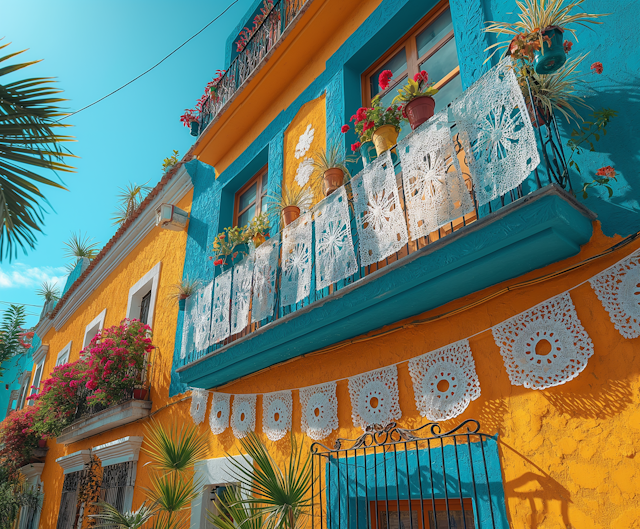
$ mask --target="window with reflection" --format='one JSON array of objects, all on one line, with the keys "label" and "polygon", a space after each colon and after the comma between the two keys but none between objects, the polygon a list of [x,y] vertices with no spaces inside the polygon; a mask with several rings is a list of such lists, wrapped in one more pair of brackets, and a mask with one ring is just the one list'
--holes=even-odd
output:
[{"label": "window with reflection", "polygon": [[253,218],[266,210],[266,204],[268,184],[268,168],[265,166],[246,184],[236,193],[234,213],[234,226],[242,227],[248,224]]}]

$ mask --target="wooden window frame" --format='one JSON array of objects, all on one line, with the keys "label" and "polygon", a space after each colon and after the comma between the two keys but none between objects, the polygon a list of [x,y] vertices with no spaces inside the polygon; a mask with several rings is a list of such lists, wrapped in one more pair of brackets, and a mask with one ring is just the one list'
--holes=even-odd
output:
[{"label": "wooden window frame", "polygon": [[[429,499],[417,500],[411,500],[411,510],[418,513],[422,512],[423,518],[423,524],[419,524],[418,528],[413,529],[430,529],[429,516],[429,512],[445,512],[447,509],[447,500],[441,498],[433,500]],[[375,514],[381,510],[389,510],[390,517],[395,516],[398,511],[403,512],[409,512],[409,500],[392,500],[384,501],[384,500],[370,501],[371,529],[378,529],[378,518]],[[449,511],[469,511],[473,512],[473,503],[471,498],[463,498],[462,505],[459,498],[449,498],[448,503]]]},{"label": "wooden window frame", "polygon": [[241,211],[239,209],[239,200],[241,196],[245,192],[255,183],[257,183],[256,192],[256,198],[255,202],[256,208],[256,216],[261,213],[261,205],[263,196],[266,195],[267,190],[262,188],[263,177],[268,170],[268,164],[262,167],[254,176],[235,193],[234,202],[234,207],[233,226],[238,226],[238,218],[254,204],[253,202]]},{"label": "wooden window frame", "polygon": [[[417,50],[416,37],[427,27],[431,24],[445,11],[450,7],[449,0],[443,0],[435,6],[393,46],[362,74],[362,100],[364,106],[369,106],[371,102],[371,77],[390,59],[404,48],[406,49],[407,67],[405,71],[407,78],[416,74],[419,70],[419,64],[427,60],[455,37],[453,29],[427,52],[421,57],[417,57]],[[447,84],[460,73],[459,64],[433,86],[438,89]],[[402,77],[392,80],[388,88],[377,95],[381,97],[392,91],[397,89],[398,85],[406,83],[404,73]]]}]

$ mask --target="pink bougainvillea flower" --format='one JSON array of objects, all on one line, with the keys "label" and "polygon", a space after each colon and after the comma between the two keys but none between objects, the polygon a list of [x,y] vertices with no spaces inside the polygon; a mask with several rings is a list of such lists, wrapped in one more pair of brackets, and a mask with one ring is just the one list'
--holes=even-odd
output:
[{"label": "pink bougainvillea flower", "polygon": [[594,62],[591,66],[591,70],[598,74],[602,74],[603,70],[603,66],[601,62]]},{"label": "pink bougainvillea flower", "polygon": [[348,132],[350,130],[350,126],[346,124],[341,127],[341,132],[344,133]]},{"label": "pink bougainvillea flower", "polygon": [[352,143],[351,148],[352,152],[356,152],[360,149],[361,145],[361,142],[357,142],[353,144]]},{"label": "pink bougainvillea flower", "polygon": [[379,76],[379,85],[382,90],[386,90],[388,88],[390,81],[393,76],[393,73],[389,70],[383,70]]},{"label": "pink bougainvillea flower", "polygon": [[616,172],[614,168],[611,166],[604,166],[597,170],[596,175],[599,176],[604,176],[608,178],[613,178],[616,176]]}]

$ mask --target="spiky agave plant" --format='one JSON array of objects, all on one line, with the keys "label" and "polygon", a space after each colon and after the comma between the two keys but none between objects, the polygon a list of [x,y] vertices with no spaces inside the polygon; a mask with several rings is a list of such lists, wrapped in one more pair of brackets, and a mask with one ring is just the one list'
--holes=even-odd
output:
[{"label": "spiky agave plant", "polygon": [[152,188],[144,184],[139,185],[134,183],[130,183],[123,188],[120,188],[120,193],[117,197],[118,201],[118,208],[111,220],[113,221],[113,225],[120,225],[129,219],[141,204],[152,189]]},{"label": "spiky agave plant", "polygon": [[97,255],[99,250],[98,249],[100,243],[96,242],[86,234],[84,236],[80,230],[78,233],[72,233],[69,240],[64,243],[65,249],[64,257],[70,258],[73,260],[66,265],[67,272],[71,273],[75,268],[77,264],[81,259],[86,257],[90,260],[94,259]]},{"label": "spiky agave plant", "polygon": [[60,295],[60,290],[56,283],[46,281],[41,284],[40,288],[35,291],[36,295],[40,297],[47,303],[51,301],[59,299]]}]

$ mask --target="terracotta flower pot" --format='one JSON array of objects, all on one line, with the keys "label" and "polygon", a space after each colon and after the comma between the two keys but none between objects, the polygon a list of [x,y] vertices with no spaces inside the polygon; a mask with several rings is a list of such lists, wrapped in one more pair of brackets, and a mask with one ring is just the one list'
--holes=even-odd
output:
[{"label": "terracotta flower pot", "polygon": [[429,96],[422,96],[411,100],[405,105],[404,110],[412,130],[414,130],[424,123],[434,115],[435,105],[435,100]]},{"label": "terracotta flower pot", "polygon": [[549,37],[551,44],[544,42],[541,51],[535,51],[533,65],[536,73],[545,75],[553,73],[563,66],[566,61],[566,55],[563,44],[563,29],[556,27],[549,27],[540,32],[545,36]]},{"label": "terracotta flower pot", "polygon": [[259,233],[252,237],[255,249],[256,248],[257,248],[266,241],[264,234],[260,233]]},{"label": "terracotta flower pot", "polygon": [[145,400],[147,396],[148,390],[144,388],[134,388],[133,393],[133,398],[136,400]]},{"label": "terracotta flower pot", "polygon": [[46,448],[47,445],[45,444],[47,443],[46,439],[40,439],[38,442],[38,448]]},{"label": "terracotta flower pot", "polygon": [[388,150],[396,144],[399,132],[393,125],[383,125],[374,131],[373,134],[372,140],[375,146],[378,157],[384,152]]},{"label": "terracotta flower pot", "polygon": [[532,107],[531,102],[527,102],[527,108],[533,127],[537,128],[548,124],[550,120],[549,113],[543,108],[538,105],[535,106],[535,115]]},{"label": "terracotta flower pot", "polygon": [[300,208],[297,206],[287,206],[283,208],[282,213],[284,220],[285,226],[289,225],[294,221],[299,218],[300,214]]},{"label": "terracotta flower pot", "polygon": [[333,168],[324,172],[323,176],[324,184],[324,192],[325,196],[329,196],[331,194],[343,185],[344,179],[344,173],[342,169],[338,168]]}]

